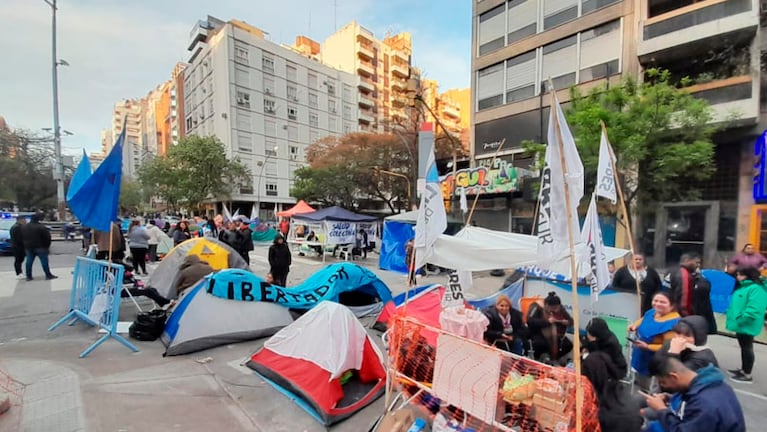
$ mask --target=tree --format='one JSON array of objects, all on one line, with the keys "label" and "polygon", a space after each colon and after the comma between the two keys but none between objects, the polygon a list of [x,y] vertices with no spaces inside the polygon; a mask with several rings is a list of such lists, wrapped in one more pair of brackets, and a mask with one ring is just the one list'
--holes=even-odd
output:
[{"label": "tree", "polygon": [[252,185],[252,174],[238,159],[228,160],[223,144],[215,137],[188,136],[180,140],[178,144],[170,148],[167,155],[156,158],[139,170],[139,180],[144,187],[164,200],[172,208],[182,205],[194,210],[199,209],[204,201],[212,198],[225,199],[242,186]]},{"label": "tree", "polygon": [[0,185],[0,198],[14,202],[21,209],[28,210],[46,208],[56,208],[56,183],[52,174],[53,160],[52,141],[23,130],[0,129]]},{"label": "tree", "polygon": [[123,179],[121,184],[119,204],[123,212],[138,212],[143,201],[143,193],[141,184],[137,182]]},{"label": "tree", "polygon": [[[680,83],[671,82],[668,71],[651,69],[646,72],[645,82],[640,83],[628,76],[618,85],[596,88],[583,96],[576,87],[571,88],[571,103],[566,116],[583,161],[587,190],[592,190],[595,182],[601,131],[600,120],[605,123],[610,141],[616,154],[618,172],[626,174],[623,186],[627,207],[640,203],[642,208],[652,208],[651,203],[673,200],[693,200],[699,197],[699,189],[695,187],[695,182],[707,179],[714,171],[713,163],[714,147],[711,136],[722,126],[712,124],[712,111],[706,101],[694,97],[677,84],[686,85],[686,80]],[[540,154],[543,148],[540,144],[526,143],[527,148]]]}]

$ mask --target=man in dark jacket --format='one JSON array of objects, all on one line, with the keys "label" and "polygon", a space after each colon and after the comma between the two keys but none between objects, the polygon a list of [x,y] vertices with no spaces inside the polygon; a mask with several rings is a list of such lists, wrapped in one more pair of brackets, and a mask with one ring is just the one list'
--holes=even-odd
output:
[{"label": "man in dark jacket", "polygon": [[708,325],[706,320],[702,316],[692,315],[681,319],[674,327],[673,331],[677,333],[677,336],[670,340],[665,342],[659,351],[654,355],[659,356],[667,355],[674,357],[680,360],[685,366],[694,371],[701,369],[711,364],[717,367],[719,366],[717,359],[714,353],[710,348],[706,346],[708,334]]},{"label": "man in dark jacket", "polygon": [[612,286],[614,290],[636,293],[636,281],[639,281],[641,296],[641,302],[642,316],[648,310],[652,308],[652,299],[657,292],[661,289],[662,284],[660,276],[656,271],[645,264],[644,256],[640,254],[634,254],[630,262],[616,271],[612,281]]},{"label": "man in dark jacket", "polygon": [[57,277],[50,272],[48,260],[49,249],[51,244],[51,236],[48,228],[40,223],[41,215],[35,213],[31,218],[29,223],[24,225],[21,230],[26,254],[26,281],[33,281],[32,272],[32,268],[35,257],[39,258],[46,280],[56,279]]},{"label": "man in dark jacket", "polygon": [[667,395],[659,394],[645,396],[648,407],[659,411],[659,422],[665,432],[705,431],[718,432],[746,432],[746,427],[742,409],[731,387],[725,383],[723,374],[714,366],[710,365],[694,372],[677,359],[670,356],[660,356],[653,359],[650,369],[653,375],[657,377],[659,385],[664,391],[681,394],[681,403],[678,409],[669,409]]},{"label": "man in dark jacket", "polygon": [[249,252],[254,250],[252,236],[252,232],[245,220],[239,219],[235,219],[235,243],[234,248],[242,257],[249,266],[250,263]]},{"label": "man in dark jacket", "polygon": [[672,299],[677,308],[678,313],[683,316],[691,315],[695,314],[693,309],[694,289],[694,276],[701,264],[701,259],[699,254],[692,252],[683,254],[680,259],[680,264],[679,268],[672,272],[669,276],[670,291]]},{"label": "man in dark jacket", "polygon": [[15,223],[10,230],[10,237],[12,250],[14,257],[14,267],[17,279],[22,279],[25,277],[22,271],[22,265],[26,254],[23,239],[22,229],[26,222],[26,218],[22,216],[18,216]]},{"label": "man in dark jacket", "polygon": [[270,272],[274,279],[274,283],[279,286],[285,287],[287,283],[287,278],[292,260],[291,252],[287,245],[283,236],[278,233],[275,237],[273,245],[270,246],[268,253],[268,259],[270,266]]},{"label": "man in dark jacket", "polygon": [[693,274],[693,314],[702,317],[706,320],[708,334],[717,334],[717,327],[710,296],[711,288],[711,284],[699,271]]}]

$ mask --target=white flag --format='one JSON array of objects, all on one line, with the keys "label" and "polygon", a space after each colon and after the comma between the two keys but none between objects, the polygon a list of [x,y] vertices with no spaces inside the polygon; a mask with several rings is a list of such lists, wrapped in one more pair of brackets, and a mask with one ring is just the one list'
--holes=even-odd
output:
[{"label": "white flag", "polygon": [[250,220],[251,222],[256,220],[258,218],[258,214],[257,209],[255,203],[252,207],[251,213],[250,216]]},{"label": "white flag", "polygon": [[425,188],[422,194],[415,230],[415,268],[417,269],[424,265],[432,254],[434,242],[447,229],[447,218],[436,166],[433,144],[427,159],[426,169]]},{"label": "white flag", "polygon": [[[570,230],[575,237],[580,232],[577,209],[584,192],[584,179],[583,166],[570,130],[555,94],[552,92],[553,97],[548,129],[548,143],[545,156],[545,165],[542,173],[539,197],[539,209],[537,226],[538,244],[538,266],[548,269],[557,255],[561,255],[561,250],[569,248],[568,227],[568,210],[571,216]],[[565,195],[565,181],[567,181],[570,205],[570,209],[567,209]],[[561,165],[563,158],[565,166]],[[567,180],[564,174],[566,168]],[[574,238],[574,244],[578,238]]]},{"label": "white flag", "polygon": [[467,200],[466,191],[464,187],[461,188],[460,199],[460,209],[462,213],[467,213],[469,209],[468,208]]},{"label": "white flag", "polygon": [[[595,300],[599,297],[597,296],[610,284],[610,277],[601,228],[599,222],[596,201],[596,195],[592,195],[588,210],[581,235],[581,242],[587,246],[584,252],[584,256],[579,257],[579,262],[583,265],[587,266],[585,273],[587,273],[586,280],[589,284],[591,288],[591,293]],[[585,271],[579,271],[582,275]]]},{"label": "white flag", "polygon": [[227,207],[226,204],[223,204],[223,216],[224,222],[228,222],[233,220],[232,216]]},{"label": "white flag", "polygon": [[468,271],[458,271],[454,270],[449,273],[448,280],[442,302],[442,308],[464,306],[465,302],[465,297],[464,293],[470,291],[473,285],[472,272]]},{"label": "white flag", "polygon": [[617,201],[616,182],[616,177],[613,168],[615,161],[605,130],[602,131],[600,146],[597,177],[596,195],[610,200],[614,205]]}]

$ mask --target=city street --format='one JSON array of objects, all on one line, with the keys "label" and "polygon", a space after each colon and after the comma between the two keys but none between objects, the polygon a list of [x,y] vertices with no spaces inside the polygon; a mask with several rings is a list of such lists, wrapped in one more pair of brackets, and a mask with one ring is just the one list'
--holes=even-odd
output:
[{"label": "city street", "polygon": [[[0,257],[0,368],[25,384],[24,405],[0,417],[0,431],[11,430],[20,423],[25,431],[143,431],[188,430],[275,431],[321,431],[325,429],[298,407],[258,378],[252,371],[239,365],[247,356],[259,348],[263,340],[225,346],[183,356],[163,358],[164,346],[159,342],[134,342],[141,351],[135,355],[115,341],[108,341],[83,360],[77,355],[97,338],[96,331],[81,324],[70,327],[64,326],[50,333],[46,329],[67,311],[73,262],[79,251],[79,243],[55,242],[52,248],[51,267],[59,279],[52,281],[42,280],[39,264],[35,264],[36,279],[33,283],[14,279],[11,257]],[[752,385],[733,384],[743,406],[750,430],[759,430],[767,420],[764,408],[767,398],[767,346],[756,345],[757,362]],[[709,341],[724,369],[735,367],[740,363],[736,340],[717,335]],[[380,399],[359,414],[335,426],[332,431],[363,432],[384,407]],[[323,264],[314,258],[295,257],[288,285],[298,284]],[[364,264],[380,275],[394,292],[405,288],[405,276],[377,270],[377,255],[372,253]],[[479,275],[475,280],[477,297],[500,287],[502,279]],[[262,276],[266,271],[266,247],[257,247],[252,254],[252,269]],[[125,322],[135,318],[136,309],[129,301],[123,301],[120,316]],[[423,282],[444,282],[437,277],[422,279]],[[141,301],[140,306],[151,308],[151,302]],[[380,341],[379,333],[371,330],[376,340]],[[372,319],[365,319],[363,324],[371,324]]]}]

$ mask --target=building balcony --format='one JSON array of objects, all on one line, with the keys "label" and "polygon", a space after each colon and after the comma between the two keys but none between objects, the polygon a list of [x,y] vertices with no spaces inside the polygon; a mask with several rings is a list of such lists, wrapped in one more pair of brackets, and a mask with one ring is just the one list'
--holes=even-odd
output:
[{"label": "building balcony", "polygon": [[191,51],[192,53],[188,59],[188,63],[193,63],[196,57],[204,50],[208,47],[208,44],[204,42],[200,42],[195,45]]},{"label": "building balcony", "polygon": [[358,87],[361,91],[369,93],[373,93],[376,89],[375,83],[374,82],[370,80],[365,78],[361,78],[358,84]]},{"label": "building balcony", "polygon": [[407,81],[400,79],[396,78],[391,80],[390,79],[390,84],[393,89],[399,91],[407,91],[408,89]]},{"label": "building balcony", "polygon": [[704,46],[709,42],[723,38],[732,39],[753,38],[759,23],[758,13],[752,10],[752,0],[706,0],[682,7],[651,17],[641,23],[641,32],[642,36],[638,43],[637,49],[640,60],[646,60],[656,53],[673,50],[679,52],[686,51],[685,47]]},{"label": "building balcony", "polygon": [[364,94],[360,94],[359,97],[359,104],[362,108],[363,107],[371,108],[375,106],[375,100],[372,98]]},{"label": "building balcony", "polygon": [[359,32],[357,35],[357,40],[366,43],[370,44],[374,44],[376,41],[374,34],[369,30],[361,26],[360,25]]},{"label": "building balcony", "polygon": [[739,125],[753,124],[757,121],[759,114],[759,102],[758,81],[755,85],[752,75],[743,75],[699,84],[684,88],[695,97],[707,100],[713,110],[713,122],[716,123],[733,121]]},{"label": "building balcony", "polygon": [[392,95],[391,100],[392,106],[400,108],[404,107],[409,105],[407,97],[403,95],[396,94]]},{"label": "building balcony", "polygon": [[359,110],[359,114],[358,118],[361,123],[365,124],[369,124],[374,122],[375,121],[375,117],[372,111],[366,110]]},{"label": "building balcony", "polygon": [[357,70],[360,74],[361,75],[367,77],[371,77],[376,74],[375,73],[375,69],[372,64],[368,62],[360,61],[357,66]]},{"label": "building balcony", "polygon": [[188,51],[192,51],[197,43],[201,41],[205,41],[208,36],[208,26],[207,22],[203,21],[199,21],[193,28],[190,32],[190,41],[188,47]]},{"label": "building balcony", "polygon": [[403,78],[409,78],[409,67],[404,65],[396,64],[392,64],[390,69],[393,75],[396,76]]},{"label": "building balcony", "polygon": [[455,106],[451,104],[443,104],[441,108],[442,113],[447,116],[456,119],[460,119],[460,113],[459,109]]},{"label": "building balcony", "polygon": [[372,61],[374,58],[374,54],[372,46],[364,44],[360,42],[357,42],[357,53],[359,57],[365,60]]},{"label": "building balcony", "polygon": [[393,57],[394,57],[400,61],[405,64],[409,64],[410,62],[409,56],[400,50],[394,50],[393,53]]}]

